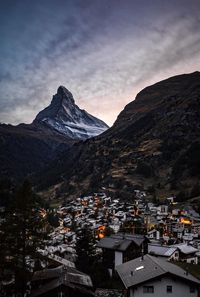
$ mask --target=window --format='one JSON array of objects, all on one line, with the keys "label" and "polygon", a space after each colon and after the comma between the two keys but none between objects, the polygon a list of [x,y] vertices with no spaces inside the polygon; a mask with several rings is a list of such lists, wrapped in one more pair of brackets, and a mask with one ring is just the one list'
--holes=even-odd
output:
[{"label": "window", "polygon": [[166,289],[167,293],[172,293],[172,286],[171,285],[167,285]]},{"label": "window", "polygon": [[195,287],[191,286],[190,287],[190,293],[195,293]]},{"label": "window", "polygon": [[143,293],[154,293],[154,286],[144,286],[143,289]]}]

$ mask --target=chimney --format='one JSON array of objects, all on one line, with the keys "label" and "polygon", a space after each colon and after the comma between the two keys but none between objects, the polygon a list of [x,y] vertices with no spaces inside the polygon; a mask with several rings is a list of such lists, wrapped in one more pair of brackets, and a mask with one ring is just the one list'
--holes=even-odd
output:
[{"label": "chimney", "polygon": [[160,231],[157,230],[156,233],[156,239],[159,240],[160,238]]},{"label": "chimney", "polygon": [[141,257],[141,261],[145,260],[144,259],[144,246],[142,242],[142,244]]}]

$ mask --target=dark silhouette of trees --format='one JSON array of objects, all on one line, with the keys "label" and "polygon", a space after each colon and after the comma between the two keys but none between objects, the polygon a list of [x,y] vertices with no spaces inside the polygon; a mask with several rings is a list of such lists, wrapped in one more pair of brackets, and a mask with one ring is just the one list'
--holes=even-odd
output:
[{"label": "dark silhouette of trees", "polygon": [[0,280],[1,284],[7,280],[11,283],[7,286],[1,286],[1,296],[9,296],[20,293],[23,297],[28,289],[28,285],[33,272],[39,268],[40,264],[40,256],[36,249],[42,247],[46,236],[45,229],[45,218],[41,211],[41,205],[39,197],[34,194],[29,182],[25,181],[21,187],[16,191],[12,202],[1,215],[0,228]]},{"label": "dark silhouette of trees", "polygon": [[77,239],[76,250],[77,254],[77,258],[76,265],[78,269],[86,273],[90,273],[90,269],[94,261],[95,253],[95,241],[94,236],[91,230],[86,228],[83,228]]},{"label": "dark silhouette of trees", "polygon": [[84,228],[80,234],[77,240],[76,250],[77,256],[76,266],[79,270],[84,272],[90,275],[92,279],[94,287],[98,287],[101,283],[102,286],[106,286],[107,282],[109,281],[109,277],[107,269],[104,266],[102,262],[101,256],[98,254],[96,254],[95,247],[96,242],[94,236],[93,232],[88,228]]}]

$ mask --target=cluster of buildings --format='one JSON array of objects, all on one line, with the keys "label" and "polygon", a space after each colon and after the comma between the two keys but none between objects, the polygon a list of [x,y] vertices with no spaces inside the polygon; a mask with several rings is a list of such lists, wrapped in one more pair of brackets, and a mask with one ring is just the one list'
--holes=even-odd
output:
[{"label": "cluster of buildings", "polygon": [[[38,249],[43,269],[34,273],[27,296],[36,297],[58,296],[63,297],[67,296],[74,297],[100,296],[135,297],[150,294],[154,296],[174,296],[178,297],[199,296],[200,280],[181,267],[181,263],[189,267],[196,266],[200,277],[200,215],[189,205],[180,206],[176,202],[174,197],[170,197],[160,203],[154,204],[150,202],[145,192],[136,190],[134,196],[133,202],[125,202],[118,199],[113,199],[104,193],[95,193],[90,196],[79,197],[56,209],[46,210],[41,210],[41,217],[51,217],[52,222],[56,223],[52,229],[44,250]],[[77,241],[84,234],[84,230],[90,231],[94,240],[94,251],[108,271],[110,278],[118,281],[123,286],[123,292],[112,290],[100,288],[95,293],[91,276],[79,271],[76,266],[77,254]],[[4,285],[10,287],[9,283]]]},{"label": "cluster of buildings", "polygon": [[[102,288],[94,292],[91,276],[79,271],[76,267],[77,252],[76,248],[78,239],[86,228],[94,237],[94,250],[101,260],[104,266],[108,271],[111,279],[117,279],[124,288],[123,293],[112,291],[113,296],[139,297],[148,294],[152,296],[174,296],[179,297],[198,296],[200,281],[186,270],[176,265],[181,262],[198,266],[200,271],[200,216],[190,205],[179,208],[173,196],[156,205],[150,202],[144,191],[135,191],[135,196],[132,203],[125,202],[118,199],[112,199],[104,193],[96,193],[90,196],[80,197],[55,210],[49,210],[50,214],[58,220],[57,225],[51,233],[45,249],[38,251],[43,259],[43,269],[34,273],[31,285],[31,297],[61,296],[81,297],[92,296],[110,296],[111,292]],[[41,216],[48,216],[48,211],[42,209]]]},{"label": "cluster of buildings", "polygon": [[93,232],[94,236],[97,240],[104,238],[108,231],[115,234],[120,232],[132,234],[140,234],[145,235],[152,242],[168,245],[180,243],[188,243],[198,248],[200,244],[199,238],[200,236],[200,215],[190,206],[179,209],[173,197],[167,198],[161,205],[155,205],[147,200],[145,192],[135,191],[136,197],[132,203],[121,202],[119,198],[113,200],[104,193],[97,193],[92,196],[78,198],[70,202],[65,206],[61,207],[55,211],[59,218],[59,227],[55,228],[51,236],[53,245],[56,246],[61,242],[73,245],[76,241],[77,235],[85,228],[89,229]]},{"label": "cluster of buildings", "polygon": [[174,197],[167,198],[161,205],[155,205],[149,202],[146,196],[145,192],[135,191],[135,198],[133,203],[127,203],[123,202],[118,199],[113,200],[104,193],[97,193],[93,195],[76,199],[70,202],[65,206],[61,207],[55,211],[59,218],[59,227],[55,228],[51,235],[51,243],[46,249],[51,257],[55,258],[59,258],[60,262],[64,267],[68,265],[66,261],[73,263],[76,261],[76,242],[83,229],[86,228],[91,230],[96,240],[95,248],[97,253],[101,255],[103,264],[109,271],[110,277],[114,277],[118,276],[124,287],[126,296],[143,296],[149,293],[153,296],[194,296],[198,296],[199,280],[186,271],[176,265],[175,262],[182,262],[197,265],[199,265],[200,253],[200,215],[190,206],[179,209]]}]

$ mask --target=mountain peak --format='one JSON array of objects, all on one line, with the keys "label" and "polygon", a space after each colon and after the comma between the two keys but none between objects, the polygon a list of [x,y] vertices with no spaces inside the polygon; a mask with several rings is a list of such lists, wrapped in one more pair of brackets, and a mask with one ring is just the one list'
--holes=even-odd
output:
[{"label": "mountain peak", "polygon": [[62,92],[71,94],[71,92],[64,86],[60,85],[57,90],[57,93],[62,93]]},{"label": "mountain peak", "polygon": [[57,90],[57,94],[55,95],[58,95],[62,97],[62,99],[67,99],[72,101],[74,105],[75,103],[72,93],[68,90],[68,89],[63,86],[59,86]]},{"label": "mountain peak", "polygon": [[53,96],[52,103],[54,103],[54,101],[59,101],[61,104],[64,100],[66,104],[67,102],[73,105],[75,104],[75,102],[72,94],[68,89],[63,86],[59,86],[57,90],[57,91],[56,95]]},{"label": "mountain peak", "polygon": [[63,134],[73,139],[86,139],[91,137],[96,136],[107,130],[108,126],[102,121],[89,114],[85,111],[80,109],[75,103],[75,101],[71,92],[63,86],[59,86],[56,93],[53,97],[50,105],[40,112],[35,118],[34,122],[39,122],[45,124],[51,128],[52,128],[61,134]]}]

